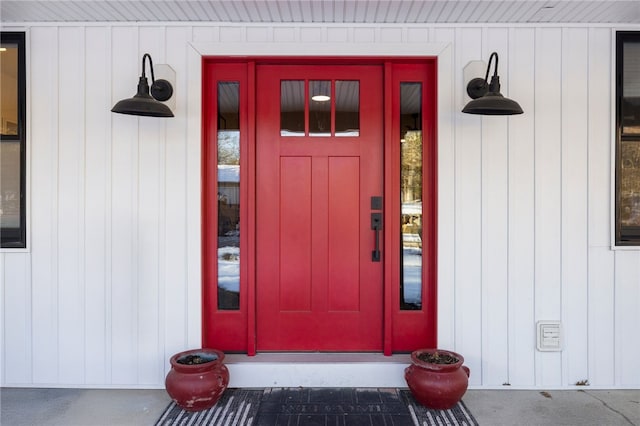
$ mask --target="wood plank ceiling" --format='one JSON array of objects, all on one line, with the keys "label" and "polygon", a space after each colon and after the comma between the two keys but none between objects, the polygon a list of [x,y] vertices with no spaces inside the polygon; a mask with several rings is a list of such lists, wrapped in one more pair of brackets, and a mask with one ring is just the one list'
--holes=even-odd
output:
[{"label": "wood plank ceiling", "polygon": [[215,22],[248,23],[376,23],[413,24],[418,23],[640,23],[640,0],[619,1],[615,0],[493,0],[323,0],[0,0],[0,21],[5,23],[70,22]]}]

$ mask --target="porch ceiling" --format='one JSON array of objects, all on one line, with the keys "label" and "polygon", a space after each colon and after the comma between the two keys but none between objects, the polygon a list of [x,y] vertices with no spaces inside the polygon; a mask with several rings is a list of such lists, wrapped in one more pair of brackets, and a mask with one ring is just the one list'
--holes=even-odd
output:
[{"label": "porch ceiling", "polygon": [[480,0],[245,0],[5,0],[0,2],[0,22],[174,22],[298,23],[376,23],[410,24],[415,23],[628,23],[640,23],[640,0],[619,1],[615,0],[496,0],[492,1]]}]

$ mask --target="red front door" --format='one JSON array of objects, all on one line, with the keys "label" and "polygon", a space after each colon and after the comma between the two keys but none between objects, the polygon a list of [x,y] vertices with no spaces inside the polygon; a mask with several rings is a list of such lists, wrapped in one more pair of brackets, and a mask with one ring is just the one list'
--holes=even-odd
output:
[{"label": "red front door", "polygon": [[[374,260],[372,254],[376,245],[376,231],[372,230],[372,213],[382,214],[382,206],[372,203],[372,197],[381,197],[383,190],[383,75],[381,66],[315,66],[259,65],[256,70],[256,257],[257,349],[264,351],[381,351],[383,344],[383,262]],[[317,93],[326,96],[316,101]]]}]

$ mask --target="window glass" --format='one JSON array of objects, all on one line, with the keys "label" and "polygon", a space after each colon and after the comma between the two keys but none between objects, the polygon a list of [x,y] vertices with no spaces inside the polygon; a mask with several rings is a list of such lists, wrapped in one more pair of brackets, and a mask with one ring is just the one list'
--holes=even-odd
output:
[{"label": "window glass", "polygon": [[640,134],[640,42],[626,42],[623,46],[623,74],[622,93],[623,97],[622,102],[622,114],[623,134]]},{"label": "window glass", "polygon": [[624,228],[636,227],[640,227],[640,141],[621,141],[620,146],[620,166],[618,171],[620,176],[619,182],[620,210],[620,217],[619,215],[620,226]]},{"label": "window glass", "polygon": [[335,81],[335,93],[336,97],[335,106],[335,136],[359,136],[359,81]]},{"label": "window glass", "polygon": [[21,221],[21,214],[20,201],[22,197],[21,182],[21,144],[17,141],[3,141],[0,145],[0,183],[2,192],[0,198],[0,222],[3,228],[10,228],[15,229],[20,227]]},{"label": "window glass", "polygon": [[25,109],[25,40],[24,33],[2,32],[0,47],[0,235],[3,248],[21,248],[26,247],[26,221],[25,166],[26,162],[24,113]]},{"label": "window glass", "polygon": [[305,80],[285,80],[281,82],[281,97],[280,116],[281,122],[280,126],[281,132],[281,136],[305,136]]},{"label": "window glass", "polygon": [[240,148],[239,83],[235,82],[219,82],[218,87],[218,122],[217,145],[218,223],[218,309],[227,310],[238,310],[240,306],[239,300],[240,294]]},{"label": "window glass", "polygon": [[309,136],[331,136],[331,106],[332,102],[331,81],[309,81]]},{"label": "window glass", "polygon": [[18,135],[18,108],[19,104],[18,85],[19,74],[18,69],[18,53],[19,49],[17,43],[3,43],[0,48],[0,68],[1,72],[0,87],[1,100],[0,107],[0,113],[1,123],[0,130],[3,135]]},{"label": "window glass", "polygon": [[400,284],[400,308],[404,310],[418,310],[422,308],[422,231],[422,115],[422,83],[400,83],[400,129],[401,165],[400,189],[401,199],[401,225],[402,245],[401,250],[402,268]]},{"label": "window glass", "polygon": [[616,154],[616,245],[640,245],[640,32],[619,32],[617,38],[617,69],[619,85],[617,90],[618,122],[619,127]]}]

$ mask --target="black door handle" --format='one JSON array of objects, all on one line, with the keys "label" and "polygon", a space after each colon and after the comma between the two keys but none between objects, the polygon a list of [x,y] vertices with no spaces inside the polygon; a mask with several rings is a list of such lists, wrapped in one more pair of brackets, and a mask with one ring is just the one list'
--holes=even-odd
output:
[{"label": "black door handle", "polygon": [[380,245],[380,232],[382,229],[382,213],[371,213],[371,228],[375,233],[375,248],[372,252],[372,262],[380,262],[381,258]]}]

